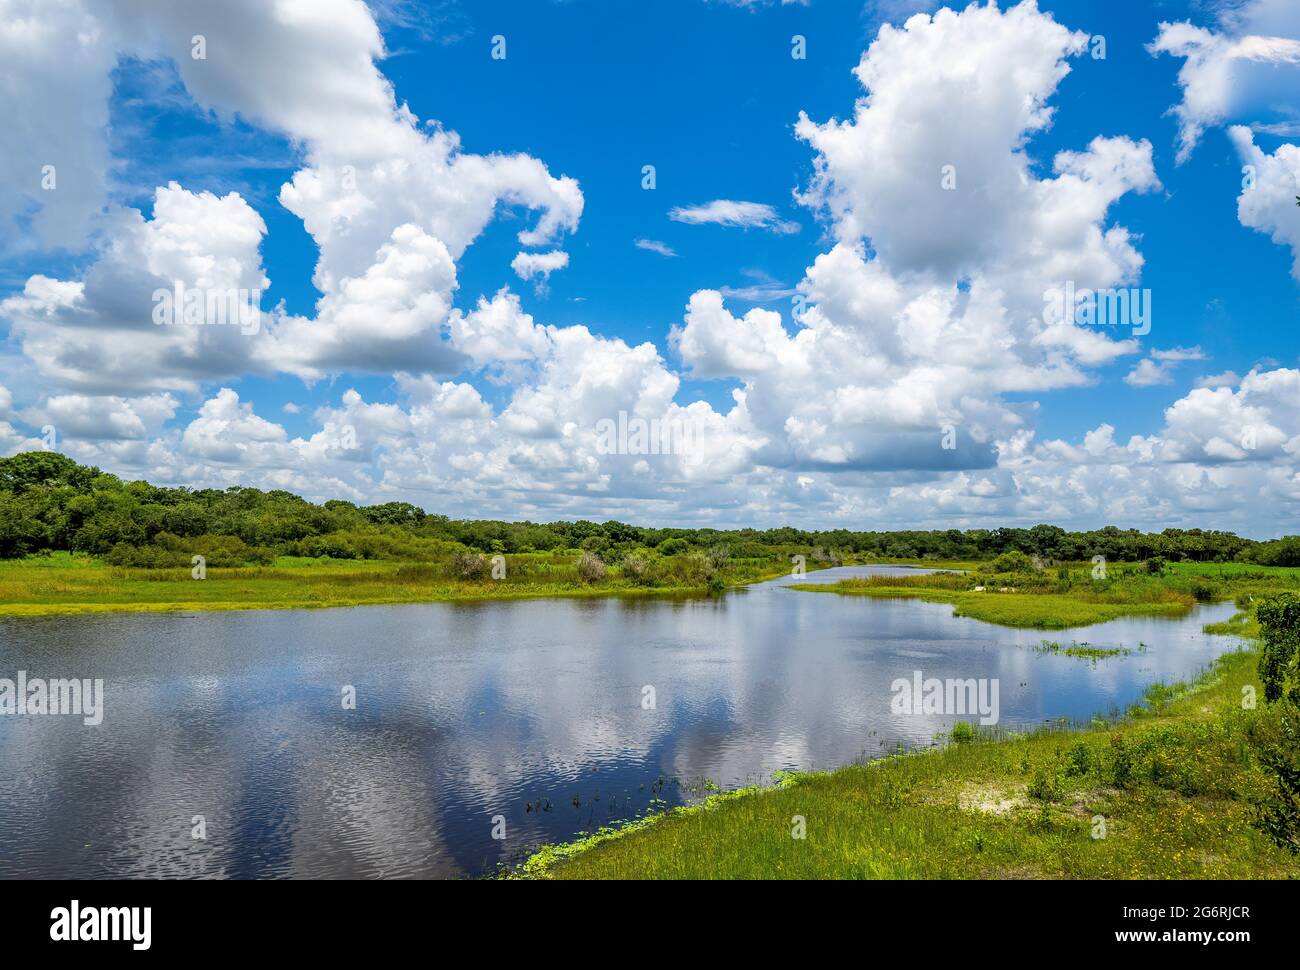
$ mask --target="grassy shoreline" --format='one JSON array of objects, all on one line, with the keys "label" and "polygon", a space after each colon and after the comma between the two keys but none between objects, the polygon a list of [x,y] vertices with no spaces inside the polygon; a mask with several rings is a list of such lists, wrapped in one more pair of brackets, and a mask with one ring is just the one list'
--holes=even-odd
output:
[{"label": "grassy shoreline", "polygon": [[1007,626],[1053,630],[1084,626],[1132,615],[1146,615],[1176,617],[1186,614],[1194,604],[1179,602],[1120,604],[1069,600],[1057,595],[1012,593],[927,590],[895,586],[844,588],[842,584],[797,584],[789,587],[797,591],[831,593],[887,599],[912,599],[952,605],[954,615]]},{"label": "grassy shoreline", "polygon": [[[507,556],[507,578],[467,580],[447,578],[438,564],[404,563],[381,561],[328,561],[283,559],[272,565],[231,568],[208,568],[204,580],[195,580],[188,569],[139,569],[111,566],[87,557],[58,554],[35,559],[0,562],[0,618],[109,613],[172,612],[337,608],[429,602],[475,602],[551,598],[665,598],[705,596],[711,593],[709,585],[635,585],[612,571],[606,578],[587,584],[573,575],[573,566],[554,565],[554,557]],[[785,565],[750,563],[725,572],[723,589],[737,589],[787,574]],[[809,569],[825,568],[823,564],[809,564]]]},{"label": "grassy shoreline", "polygon": [[[280,556],[272,565],[206,569],[205,580],[193,580],[189,568],[149,569],[114,566],[89,556],[60,553],[17,560],[0,560],[0,618],[112,613],[311,609],[431,602],[473,602],[553,598],[664,598],[705,596],[719,591],[704,584],[639,586],[614,570],[594,583],[583,582],[575,574],[576,551],[568,555],[522,554],[506,556],[506,579],[461,580],[447,577],[444,564],[369,560],[327,560]],[[721,572],[722,590],[734,590],[789,574],[790,566],[782,560],[735,560]],[[976,564],[959,561],[889,560],[879,564],[966,569]],[[805,567],[810,573],[839,563],[809,560]]]},{"label": "grassy shoreline", "polygon": [[[1227,652],[1190,684],[1151,687],[1144,702],[1119,720],[1081,728],[1046,727],[1023,735],[976,735],[974,739],[825,772],[785,775],[772,787],[748,787],[582,837],[570,844],[543,846],[510,876],[529,879],[864,878],[1300,878],[1300,859],[1274,844],[1252,824],[1252,801],[1268,784],[1260,768],[1245,755],[1254,712],[1240,709],[1241,687],[1258,686],[1254,649]],[[792,838],[792,820],[805,818],[806,838]],[[1105,837],[1096,838],[1100,819]]]},{"label": "grassy shoreline", "polygon": [[990,571],[992,563],[982,563],[963,575],[948,573],[844,579],[835,583],[791,585],[790,589],[801,592],[894,599],[914,599],[951,605],[954,614],[1004,626],[1054,630],[1090,625],[1129,616],[1183,617],[1197,604],[1236,599],[1240,607],[1253,597],[1286,590],[1300,591],[1300,568],[1249,566],[1241,564],[1179,563],[1166,566],[1164,572],[1154,575],[1138,564],[1112,564],[1105,578],[1093,579],[1089,566],[1064,565],[1055,570],[998,573]]},{"label": "grassy shoreline", "polygon": [[[959,724],[946,745],[824,772],[782,775],[773,787],[751,786],[541,848],[507,877],[536,879],[973,878],[1300,878],[1300,858],[1273,843],[1252,821],[1271,782],[1251,743],[1263,706],[1257,646],[1237,647],[1189,683],[1155,685],[1122,718],[1081,727],[1048,726],[1023,734],[990,733]],[[1251,605],[1257,597],[1298,587],[1300,569],[1181,564],[1156,577],[1115,570],[1116,582],[1075,587],[1064,574],[1055,593],[964,589],[979,579],[925,576],[797,585],[793,590],[921,599],[951,604],[956,613],[1012,627],[1088,625],[1117,615],[1183,613],[1199,602],[1235,599],[1242,612],[1204,630],[1248,642],[1259,633]],[[1044,642],[1046,651],[1089,657],[1088,649]],[[1250,687],[1262,709],[1243,709],[1243,691]],[[805,820],[805,839],[792,837],[795,817]]]}]

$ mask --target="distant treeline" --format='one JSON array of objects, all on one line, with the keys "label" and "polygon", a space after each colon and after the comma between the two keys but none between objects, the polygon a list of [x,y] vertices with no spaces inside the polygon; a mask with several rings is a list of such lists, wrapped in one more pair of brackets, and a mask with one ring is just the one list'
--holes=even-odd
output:
[{"label": "distant treeline", "polygon": [[334,499],[318,505],[286,491],[236,487],[219,490],[158,487],[143,481],[128,482],[53,452],[36,451],[0,460],[0,559],[56,550],[86,552],[128,565],[148,565],[150,555],[169,560],[182,552],[204,553],[211,565],[238,565],[288,555],[350,559],[430,560],[466,547],[484,553],[527,553],[581,548],[611,560],[635,548],[650,548],[668,556],[695,549],[725,549],[731,558],[771,558],[774,548],[807,547],[835,556],[936,559],[986,559],[1015,550],[1045,561],[1082,561],[1099,554],[1113,561],[1142,561],[1158,556],[1171,561],[1242,561],[1270,565],[1300,565],[1300,536],[1261,543],[1222,531],[1169,529],[1157,534],[1111,527],[1075,533],[1047,524],[1024,528],[876,531],[833,530],[812,531],[790,528],[732,530],[640,527],[616,521],[539,523],[451,519],[400,501],[367,506]]}]

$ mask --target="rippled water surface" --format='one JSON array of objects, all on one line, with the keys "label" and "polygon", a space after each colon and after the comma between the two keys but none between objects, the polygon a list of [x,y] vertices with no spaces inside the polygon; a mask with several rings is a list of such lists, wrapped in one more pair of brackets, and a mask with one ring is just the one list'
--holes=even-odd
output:
[{"label": "rippled water surface", "polygon": [[[890,713],[890,683],[919,669],[926,677],[999,678],[1001,726],[1031,726],[1055,717],[1084,718],[1132,703],[1149,682],[1190,677],[1234,641],[1201,633],[1202,624],[1232,615],[1231,603],[1200,608],[1182,620],[1132,619],[1060,632],[1010,630],[952,616],[948,605],[797,592],[785,578],[711,600],[583,599],[387,606],[311,611],[108,615],[0,621],[0,676],[103,678],[106,714],[99,728],[71,716],[0,716],[0,876],[450,877],[479,874],[538,845],[639,813],[656,797],[673,804],[706,779],[725,788],[768,779],[775,769],[830,768],[904,746],[924,745],[957,718],[903,716]],[[1147,649],[1096,663],[1033,651],[1042,638]],[[904,570],[894,567],[847,567],[810,574],[811,583]],[[356,710],[343,709],[343,686],[356,689]],[[196,815],[205,818],[207,840],[191,837]],[[506,839],[492,838],[494,816],[504,816]],[[655,708],[642,707],[646,686],[654,687]]]}]

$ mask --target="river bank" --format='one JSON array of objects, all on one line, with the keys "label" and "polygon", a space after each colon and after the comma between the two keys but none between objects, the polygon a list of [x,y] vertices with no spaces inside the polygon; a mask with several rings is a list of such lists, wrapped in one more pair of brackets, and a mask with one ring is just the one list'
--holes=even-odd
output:
[{"label": "river bank", "polygon": [[1122,720],[1081,729],[1046,728],[1010,738],[972,733],[939,749],[897,756],[829,772],[780,776],[774,786],[746,788],[561,845],[545,846],[511,874],[516,877],[565,879],[998,878],[1300,878],[1300,861],[1253,825],[1254,803],[1266,793],[1270,781],[1250,752],[1249,737],[1261,712],[1241,709],[1242,688],[1259,688],[1253,649],[1225,653],[1206,674],[1186,684],[1154,687]]},{"label": "river bank", "polygon": [[[717,582],[643,585],[614,568],[592,581],[584,581],[576,572],[577,555],[514,555],[502,557],[501,578],[493,579],[490,560],[480,577],[469,579],[451,578],[445,563],[318,560],[283,557],[271,565],[204,569],[200,580],[191,569],[140,569],[112,566],[90,557],[56,554],[49,556],[0,562],[0,616],[40,616],[102,613],[223,611],[257,609],[309,609],[426,602],[465,602],[546,598],[628,597],[637,598],[700,596],[767,580],[788,573],[787,565],[770,562],[737,561],[719,570]],[[810,572],[824,564],[809,563]]]},{"label": "river bank", "polygon": [[1299,878],[1300,858],[1273,843],[1253,822],[1271,782],[1251,744],[1267,711],[1242,706],[1244,696],[1262,698],[1255,647],[1243,638],[1259,634],[1250,609],[1258,597],[1296,588],[1298,570],[1179,563],[1158,576],[1114,567],[1107,583],[1080,582],[1063,568],[1050,593],[1042,576],[996,577],[997,588],[973,589],[979,578],[941,575],[855,577],[832,583],[793,585],[793,591],[948,603],[955,613],[1010,627],[1065,628],[1132,614],[1182,615],[1204,600],[1234,598],[1242,612],[1204,628],[1231,648],[1197,679],[1148,687],[1144,699],[1118,717],[1096,719],[1087,727],[1048,724],[1036,731],[1009,734],[958,723],[942,747],[892,756],[827,772],[777,775],[772,786],[751,786],[540,849],[509,875],[536,878]]},{"label": "river bank", "polygon": [[799,591],[890,599],[915,599],[952,605],[954,614],[1004,626],[1043,629],[1062,629],[1105,622],[1124,616],[1184,616],[1195,604],[1231,600],[1247,603],[1251,598],[1284,591],[1300,591],[1300,568],[1211,563],[1167,563],[1161,573],[1150,573],[1144,564],[1112,564],[1097,577],[1090,565],[1062,565],[1054,569],[998,572],[985,562],[963,574],[946,573],[852,578],[833,583],[794,584],[791,588]]},{"label": "river bank", "polygon": [[[912,579],[915,569],[856,566],[797,578],[788,575],[719,597],[541,597],[515,601],[405,603],[357,610],[279,609],[78,615],[0,619],[0,667],[47,678],[81,672],[104,680],[107,731],[70,732],[60,718],[0,719],[0,769],[21,780],[38,771],[48,786],[85,793],[52,809],[41,786],[18,783],[0,799],[0,842],[23,848],[0,861],[0,874],[55,878],[69,874],[332,878],[395,875],[423,878],[477,877],[520,862],[533,850],[720,791],[747,788],[783,770],[829,768],[930,745],[969,717],[895,717],[889,687],[897,677],[972,678],[1001,685],[998,726],[1030,733],[1050,715],[1085,724],[1093,711],[1119,712],[1140,698],[1145,684],[1189,678],[1225,649],[1201,628],[1231,621],[1233,604],[1199,605],[1185,617],[1128,617],[1051,636],[1063,644],[1087,643],[1108,655],[1096,660],[1042,652],[1043,634],[956,618],[947,604],[807,595],[788,584],[884,575]],[[228,805],[223,826],[259,834],[254,838],[197,843],[170,821],[191,816],[199,805]],[[108,852],[124,828],[169,833]],[[383,792],[380,816],[358,823],[357,806],[370,805]],[[148,772],[103,773],[103,764],[150,764]],[[496,817],[506,818],[507,839],[493,836]],[[206,739],[197,747],[174,743],[186,735]],[[86,834],[71,844],[62,835],[71,829]]]}]

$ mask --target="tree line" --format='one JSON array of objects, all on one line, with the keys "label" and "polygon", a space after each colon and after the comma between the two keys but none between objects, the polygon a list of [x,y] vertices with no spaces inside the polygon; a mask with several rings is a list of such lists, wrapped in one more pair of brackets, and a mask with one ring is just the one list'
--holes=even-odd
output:
[{"label": "tree line", "polygon": [[631,548],[653,548],[666,555],[725,546],[734,558],[769,558],[774,547],[805,547],[853,557],[983,560],[1014,551],[1046,561],[1083,561],[1099,554],[1113,561],[1144,561],[1158,556],[1170,561],[1249,562],[1270,565],[1300,565],[1300,536],[1260,542],[1219,530],[1167,529],[1157,534],[1110,526],[1092,531],[1069,531],[1046,523],[1027,528],[864,531],[853,530],[650,528],[614,521],[514,522],[449,518],[401,501],[366,506],[336,499],[317,504],[287,491],[234,486],[224,489],[190,489],[122,479],[54,452],[33,451],[0,460],[0,558],[14,558],[51,551],[83,552],[128,565],[161,565],[195,552],[206,554],[214,566],[269,561],[279,554],[345,559],[429,560],[461,547],[485,553],[522,553],[581,549],[609,558]]}]

